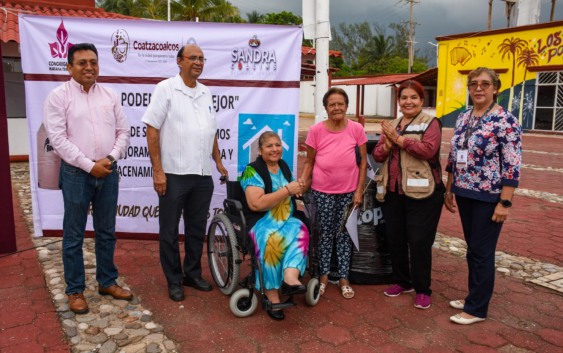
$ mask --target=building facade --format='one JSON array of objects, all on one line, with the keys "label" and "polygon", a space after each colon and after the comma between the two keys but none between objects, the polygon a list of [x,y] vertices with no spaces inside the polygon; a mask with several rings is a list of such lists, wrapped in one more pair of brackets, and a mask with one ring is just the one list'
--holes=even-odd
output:
[{"label": "building facade", "polygon": [[517,117],[525,131],[562,132],[563,126],[563,20],[533,25],[440,37],[436,38],[439,42],[439,70],[438,74],[436,112],[446,126],[452,127],[461,112],[471,107],[472,103],[467,91],[467,73],[479,67],[488,67],[500,74],[501,86],[498,103]]}]

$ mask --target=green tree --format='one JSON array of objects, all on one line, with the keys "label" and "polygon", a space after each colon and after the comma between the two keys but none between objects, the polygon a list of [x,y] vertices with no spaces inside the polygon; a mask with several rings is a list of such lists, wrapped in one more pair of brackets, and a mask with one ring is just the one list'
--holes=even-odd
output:
[{"label": "green tree", "polygon": [[142,14],[142,17],[147,18],[159,20],[163,20],[167,18],[167,3],[163,0],[137,0],[137,4]]},{"label": "green tree", "polygon": [[260,23],[266,24],[283,25],[298,25],[302,24],[302,19],[298,16],[295,15],[291,12],[286,12],[284,11],[280,13],[270,13],[266,14]]},{"label": "green tree", "polygon": [[388,26],[394,31],[394,50],[393,55],[403,58],[408,58],[408,50],[407,39],[404,28],[401,24],[396,23],[392,23]]},{"label": "green tree", "polygon": [[236,17],[240,17],[240,12],[238,8],[232,5],[229,1],[223,0],[177,0],[170,3],[173,10],[175,19],[185,21],[195,21],[197,17],[199,21],[208,22],[218,17],[223,18]]},{"label": "green tree", "polygon": [[367,42],[369,42],[373,36],[370,25],[367,21],[362,23],[356,23],[348,25],[345,23],[340,23],[338,26],[338,31],[333,27],[331,28],[332,36],[332,40],[329,45],[331,50],[336,50],[341,51],[344,57],[344,60],[347,65],[351,65],[357,61],[360,52]]},{"label": "green tree", "polygon": [[376,66],[383,61],[388,60],[391,56],[393,51],[394,45],[394,39],[391,37],[385,37],[385,34],[379,34],[373,37],[361,50],[358,59],[358,63],[361,68],[366,70],[370,72],[375,71],[374,66]]},{"label": "green tree", "polygon": [[248,19],[248,23],[256,24],[257,23],[261,23],[264,18],[266,17],[265,15],[260,13],[255,10],[251,13],[246,13]]}]

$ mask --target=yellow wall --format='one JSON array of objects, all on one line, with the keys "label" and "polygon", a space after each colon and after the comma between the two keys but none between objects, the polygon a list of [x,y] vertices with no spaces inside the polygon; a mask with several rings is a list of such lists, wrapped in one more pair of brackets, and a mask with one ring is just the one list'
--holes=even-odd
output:
[{"label": "yellow wall", "polygon": [[481,66],[496,69],[508,69],[507,73],[499,74],[502,83],[501,92],[501,103],[505,108],[510,107],[514,115],[519,117],[520,121],[531,128],[531,122],[533,118],[533,111],[522,111],[519,106],[527,106],[513,101],[519,98],[523,102],[523,98],[517,95],[522,91],[522,84],[525,78],[526,84],[524,97],[533,98],[535,103],[535,85],[536,73],[527,70],[527,66],[559,65],[563,64],[563,26],[522,31],[443,41],[439,42],[439,65],[437,96],[437,117],[456,117],[461,110],[465,109],[467,90],[467,75],[460,74],[457,70],[471,70]]}]

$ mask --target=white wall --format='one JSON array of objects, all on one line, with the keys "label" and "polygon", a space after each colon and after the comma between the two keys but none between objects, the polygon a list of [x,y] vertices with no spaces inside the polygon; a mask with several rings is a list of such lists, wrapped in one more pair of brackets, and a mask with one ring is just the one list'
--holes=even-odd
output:
[{"label": "white wall", "polygon": [[21,118],[8,118],[8,135],[9,149],[10,155],[29,155],[28,129],[27,128],[27,119]]},{"label": "white wall", "polygon": [[[436,116],[436,108],[432,108],[428,107],[429,108],[423,108],[423,112],[431,116],[437,117]],[[398,118],[402,117],[403,115],[400,110],[400,108],[397,104],[397,114]]]},{"label": "white wall", "polygon": [[[393,88],[386,85],[366,85],[364,97],[365,98],[364,111],[364,115],[376,115],[388,117],[394,114],[393,108],[394,104]],[[302,81],[300,85],[300,112],[305,113],[314,113],[314,93],[315,89],[314,85],[315,81]],[[342,88],[348,94],[349,100],[348,114],[356,115],[356,98],[357,86],[338,86],[338,80],[333,78],[332,86]]]}]

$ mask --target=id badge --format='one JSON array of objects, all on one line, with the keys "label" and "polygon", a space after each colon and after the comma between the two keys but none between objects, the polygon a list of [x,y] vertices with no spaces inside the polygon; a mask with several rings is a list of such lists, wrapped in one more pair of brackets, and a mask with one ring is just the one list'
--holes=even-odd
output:
[{"label": "id badge", "polygon": [[458,150],[457,153],[457,166],[465,168],[467,166],[468,150]]}]

